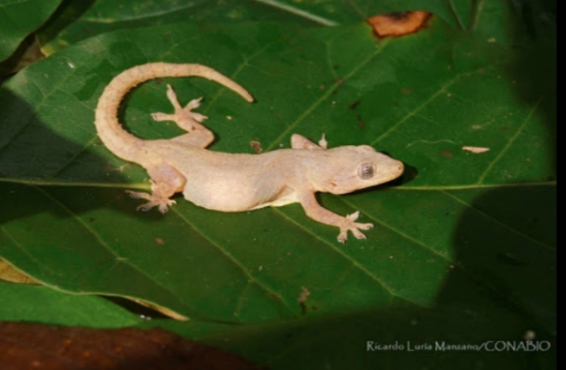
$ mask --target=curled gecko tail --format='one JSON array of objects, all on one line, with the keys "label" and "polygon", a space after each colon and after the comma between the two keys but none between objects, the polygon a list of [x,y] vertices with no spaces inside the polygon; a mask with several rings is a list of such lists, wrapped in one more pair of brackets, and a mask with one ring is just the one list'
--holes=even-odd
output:
[{"label": "curled gecko tail", "polygon": [[192,75],[203,77],[216,82],[232,90],[237,93],[250,103],[254,101],[254,99],[250,93],[240,85],[234,81],[215,70],[209,67],[203,65],[195,64],[182,64],[178,65],[174,65],[180,67],[180,72],[179,76],[183,76],[184,70]]},{"label": "curled gecko tail", "polygon": [[125,70],[113,79],[105,88],[99,100],[95,113],[95,125],[99,136],[109,150],[121,158],[132,162],[139,157],[144,141],[130,134],[121,127],[117,116],[120,104],[126,94],[134,87],[146,81],[157,78],[198,76],[214,81],[236,92],[249,102],[253,102],[254,98],[240,85],[213,69],[200,64],[177,64],[157,62],[138,66]]}]

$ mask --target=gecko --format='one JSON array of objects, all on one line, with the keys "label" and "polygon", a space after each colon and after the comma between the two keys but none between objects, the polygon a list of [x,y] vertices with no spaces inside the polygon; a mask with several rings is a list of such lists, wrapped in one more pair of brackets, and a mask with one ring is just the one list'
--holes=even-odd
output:
[{"label": "gecko", "polygon": [[358,223],[359,211],[345,216],[341,216],[322,207],[314,196],[318,191],[341,195],[388,182],[400,176],[404,170],[403,163],[377,151],[369,145],[328,147],[325,135],[317,144],[298,134],[291,135],[291,147],[258,154],[216,152],[206,148],[214,141],[214,134],[201,123],[208,117],[193,111],[201,105],[202,98],[194,99],[182,107],[171,85],[167,85],[166,95],[174,109],[174,113],[152,113],[154,121],[172,121],[188,133],[169,139],[146,140],[137,137],[124,130],[118,120],[118,110],[126,94],[134,87],[146,81],[157,78],[198,76],[214,81],[235,92],[251,103],[255,101],[250,93],[236,82],[209,67],[198,64],[181,64],[154,62],[133,67],[124,71],[112,79],[100,96],[95,113],[95,124],[98,135],[108,150],[124,160],[143,166],[150,177],[151,193],[132,191],[127,191],[131,197],[147,200],[136,209],[146,211],[154,207],[164,214],[176,201],[170,198],[181,191],[184,198],[198,206],[222,212],[237,212],[254,210],[269,206],[281,206],[299,202],[308,217],[318,222],[339,228],[338,242],[345,243],[350,231],[356,239],[365,239],[365,235],[359,230],[368,230],[374,226],[370,223]]}]

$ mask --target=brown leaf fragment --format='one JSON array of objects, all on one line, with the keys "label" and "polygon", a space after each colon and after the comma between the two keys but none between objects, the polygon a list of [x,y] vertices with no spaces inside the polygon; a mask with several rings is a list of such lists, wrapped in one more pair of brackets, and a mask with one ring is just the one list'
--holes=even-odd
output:
[{"label": "brown leaf fragment", "polygon": [[14,283],[29,284],[35,285],[39,283],[21,272],[5,261],[0,258],[0,280],[2,280]]},{"label": "brown leaf fragment", "polygon": [[257,153],[261,153],[263,150],[260,142],[258,141],[250,141],[250,143],[249,144],[253,151]]},{"label": "brown leaf fragment", "polygon": [[260,369],[260,367],[238,356],[220,349],[180,337],[160,329],[143,330],[135,329],[102,330],[98,329],[72,328],[23,323],[0,322],[0,362],[2,368],[16,370],[40,369],[44,370],[77,369],[151,369],[155,370],[206,369],[214,370],[227,369]]},{"label": "brown leaf fragment", "polygon": [[366,20],[373,28],[375,34],[381,38],[389,36],[393,36],[397,37],[417,32],[418,31],[425,26],[432,14],[424,11],[408,11],[404,12],[399,12],[379,15],[369,18]]}]

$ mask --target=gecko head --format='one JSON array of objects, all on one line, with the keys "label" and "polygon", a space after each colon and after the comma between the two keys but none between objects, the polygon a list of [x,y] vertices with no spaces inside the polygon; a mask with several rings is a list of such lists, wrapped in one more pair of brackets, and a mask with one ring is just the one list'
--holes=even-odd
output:
[{"label": "gecko head", "polygon": [[404,169],[403,163],[377,151],[373,147],[366,145],[358,146],[343,146],[331,149],[325,150],[326,158],[325,163],[322,167],[317,180],[315,182],[320,191],[336,194],[344,194],[385,183],[395,179],[403,173]]}]

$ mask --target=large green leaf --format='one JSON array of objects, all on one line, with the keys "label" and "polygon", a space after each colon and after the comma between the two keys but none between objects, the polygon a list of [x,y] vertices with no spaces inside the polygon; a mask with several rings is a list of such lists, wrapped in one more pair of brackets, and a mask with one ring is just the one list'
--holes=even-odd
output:
[{"label": "large green leaf", "polygon": [[63,0],[0,0],[0,61],[7,59],[27,36],[41,26],[49,17]]},{"label": "large green leaf", "polygon": [[180,22],[223,23],[232,23],[246,21],[268,21],[289,22],[295,25],[318,26],[331,26],[357,22],[378,14],[411,10],[424,10],[433,12],[449,23],[462,29],[470,27],[480,6],[480,2],[438,0],[425,2],[421,0],[385,1],[363,0],[340,1],[332,0],[321,1],[239,0],[202,0],[180,3],[176,0],[102,0],[90,1],[68,2],[59,10],[57,15],[39,32],[38,37],[44,53],[51,54],[88,37],[113,30],[140,27],[155,26]]},{"label": "large green leaf", "polygon": [[[0,217],[0,255],[36,279],[60,290],[136,297],[163,305],[196,319],[251,323],[298,317],[324,316],[322,324],[329,313],[346,321],[351,312],[363,310],[386,317],[403,306],[402,320],[428,307],[445,307],[461,299],[457,292],[470,292],[463,306],[484,316],[513,312],[508,322],[485,320],[482,328],[493,324],[508,336],[516,319],[523,324],[519,333],[533,326],[554,331],[554,174],[552,134],[554,128],[552,68],[540,68],[539,61],[528,57],[534,51],[545,52],[553,46],[521,34],[518,21],[503,30],[494,25],[515,14],[498,8],[479,18],[476,33],[459,32],[435,18],[426,31],[408,37],[377,42],[365,24],[317,30],[295,30],[288,25],[258,24],[201,27],[180,25],[106,34],[58,53],[18,74],[0,91],[0,187],[4,197]],[[364,219],[377,224],[365,241],[350,240],[344,247],[336,243],[336,230],[310,221],[298,205],[239,214],[214,213],[181,201],[166,215],[134,212],[136,201],[123,197],[123,188],[148,188],[144,170],[117,160],[98,142],[92,122],[96,100],[112,76],[133,65],[158,60],[205,63],[229,75],[249,89],[259,101],[251,106],[218,86],[204,80],[171,80],[183,102],[204,95],[207,123],[220,137],[211,150],[250,153],[249,141],[258,140],[266,151],[288,145],[289,134],[297,132],[316,140],[325,131],[332,145],[369,143],[412,166],[400,186],[338,197],[322,195],[323,206],[345,215],[359,208]],[[174,125],[149,122],[148,112],[170,110],[161,80],[143,85],[133,92],[121,117],[133,132],[145,138],[170,137],[180,132]],[[465,145],[490,147],[489,153],[473,154],[460,149]],[[296,301],[304,286],[311,294],[303,307]],[[384,331],[384,321],[371,327]],[[520,41],[522,50],[511,47]]]},{"label": "large green leaf", "polygon": [[479,2],[466,0],[432,0],[427,1],[417,0],[382,0],[378,1],[370,0],[352,0],[346,1],[324,0],[313,1],[291,0],[251,0],[269,7],[312,20],[321,24],[329,26],[363,20],[378,14],[408,11],[426,11],[433,12],[452,25],[465,29],[478,10],[481,6]]},{"label": "large green leaf", "polygon": [[61,7],[59,14],[50,21],[38,34],[38,39],[45,54],[51,54],[88,37],[114,30],[189,22],[214,23],[222,24],[229,23],[237,23],[245,21],[287,21],[295,24],[316,25],[318,20],[311,17],[298,15],[294,12],[283,11],[276,7],[264,5],[253,0],[202,0],[183,2],[176,0],[145,0],[141,2],[137,0],[91,0],[76,2],[68,2]]},{"label": "large green leaf", "polygon": [[[552,18],[531,2],[511,10],[489,1],[468,34],[456,32],[436,19],[424,33],[377,44],[364,25],[309,32],[276,25],[248,25],[206,28],[206,34],[188,25],[106,35],[74,47],[22,72],[0,91],[0,256],[57,290],[141,297],[206,320],[186,323],[154,321],[156,325],[236,352],[272,368],[462,368],[554,368],[553,354],[441,352],[365,351],[368,339],[387,344],[398,342],[473,344],[500,339],[518,341],[531,329],[541,341],[555,333],[555,173],[554,166],[555,100],[555,48]],[[297,205],[236,215],[209,212],[180,201],[168,215],[134,213],[135,201],[124,197],[121,188],[148,188],[143,170],[115,159],[97,142],[92,125],[93,110],[103,86],[122,69],[151,60],[206,63],[230,75],[252,91],[259,102],[250,107],[220,87],[201,80],[171,80],[183,101],[203,94],[208,124],[220,137],[211,150],[250,152],[249,140],[260,140],[264,149],[286,145],[290,133],[297,132],[316,139],[325,131],[332,145],[372,143],[411,166],[400,186],[338,197],[323,195],[320,200],[330,209],[346,214],[357,208],[377,225],[365,241],[350,240],[344,247],[335,242],[336,230],[311,222]],[[68,297],[40,288],[0,284],[0,318],[105,327],[135,324],[121,309],[93,297]],[[170,137],[180,132],[174,126],[149,121],[148,112],[170,109],[164,95],[164,83],[148,82],[133,92],[120,119],[143,138]],[[492,150],[481,155],[461,151],[462,145],[487,146]],[[209,319],[261,323],[243,326],[209,323]],[[296,300],[305,286],[311,293],[303,307]],[[19,311],[16,305],[42,307],[42,311]],[[90,305],[99,314],[82,317]],[[307,320],[280,320],[298,316]]]}]

